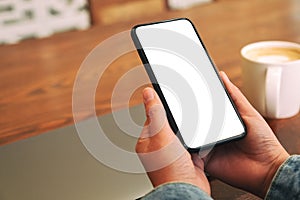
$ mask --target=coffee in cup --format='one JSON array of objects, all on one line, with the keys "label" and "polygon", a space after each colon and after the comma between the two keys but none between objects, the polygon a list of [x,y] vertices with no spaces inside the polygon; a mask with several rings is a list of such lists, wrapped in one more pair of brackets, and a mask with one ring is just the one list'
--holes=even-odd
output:
[{"label": "coffee in cup", "polygon": [[289,47],[260,47],[262,48],[253,49],[246,52],[245,55],[247,58],[253,60],[251,61],[270,63],[284,63],[293,61],[298,60],[300,60],[300,49]]},{"label": "coffee in cup", "polygon": [[243,87],[242,89],[245,95],[255,108],[264,116],[270,118],[285,118],[293,116],[299,112],[300,102],[300,44],[290,42],[278,41],[264,41],[247,45],[240,51],[243,59],[242,69]]}]

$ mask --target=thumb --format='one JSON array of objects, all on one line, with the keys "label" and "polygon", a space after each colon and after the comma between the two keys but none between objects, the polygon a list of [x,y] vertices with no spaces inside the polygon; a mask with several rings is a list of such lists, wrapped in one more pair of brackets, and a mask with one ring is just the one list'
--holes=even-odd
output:
[{"label": "thumb", "polygon": [[166,126],[167,122],[166,114],[163,106],[158,96],[155,91],[151,88],[148,87],[143,90],[143,98],[146,115],[147,119],[145,123],[145,128],[143,128],[148,130],[142,132],[141,137],[144,138],[152,137],[162,131],[162,129]]},{"label": "thumb", "polygon": [[220,74],[221,77],[229,93],[233,100],[239,111],[242,116],[259,116],[258,112],[254,109],[250,103],[242,93],[229,79],[225,72],[221,71]]},{"label": "thumb", "polygon": [[168,122],[164,108],[158,96],[155,91],[151,88],[145,88],[143,91],[143,97],[146,115],[147,119],[139,139],[138,140],[136,146],[136,151],[139,153],[145,153],[158,150],[167,145],[177,140],[177,138],[170,127]]},{"label": "thumb", "polygon": [[[176,161],[181,165],[183,163],[187,163],[185,159],[188,153],[182,145],[170,127],[168,122],[164,108],[158,96],[155,91],[151,88],[145,88],[143,91],[143,97],[146,115],[147,119],[139,139],[138,140],[136,146],[136,151],[145,168],[147,172],[158,171],[155,174],[149,175],[152,182],[155,186],[163,180],[166,180],[161,173],[165,175],[171,171],[165,173],[159,170],[170,165]],[[180,157],[184,161],[177,161]]]}]

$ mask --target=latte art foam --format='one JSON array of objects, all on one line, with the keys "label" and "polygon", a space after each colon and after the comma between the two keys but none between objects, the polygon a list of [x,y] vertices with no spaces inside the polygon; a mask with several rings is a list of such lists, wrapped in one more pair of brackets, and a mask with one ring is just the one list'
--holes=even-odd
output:
[{"label": "latte art foam", "polygon": [[263,47],[259,48],[250,50],[246,53],[246,57],[247,57],[252,60],[260,62],[273,63],[284,63],[293,61],[298,60],[300,60],[300,49],[294,48],[274,47]]}]

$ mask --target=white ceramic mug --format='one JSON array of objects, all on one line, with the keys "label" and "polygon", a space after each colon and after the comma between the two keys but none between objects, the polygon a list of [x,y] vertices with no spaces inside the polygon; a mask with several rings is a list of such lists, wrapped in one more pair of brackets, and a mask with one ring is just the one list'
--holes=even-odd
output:
[{"label": "white ceramic mug", "polygon": [[287,118],[295,115],[299,112],[300,102],[300,44],[290,42],[276,41],[264,41],[250,44],[242,48],[241,53],[243,59],[242,68],[243,87],[242,90],[245,95],[252,104],[264,117],[271,118]]}]

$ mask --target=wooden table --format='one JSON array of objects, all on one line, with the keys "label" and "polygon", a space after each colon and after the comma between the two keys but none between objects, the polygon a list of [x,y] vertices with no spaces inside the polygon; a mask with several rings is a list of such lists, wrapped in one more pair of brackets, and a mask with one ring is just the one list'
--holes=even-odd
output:
[{"label": "wooden table", "polygon": [[[126,23],[121,23],[108,26],[96,26],[86,31],[76,31],[58,34],[50,38],[37,40],[27,40],[15,45],[5,46],[0,46],[0,91],[0,110],[1,114],[0,121],[0,145],[6,144],[46,132],[73,123],[72,110],[72,91],[76,74],[83,60],[96,45],[115,34],[129,29],[135,24],[172,18],[183,17],[189,18],[193,21],[218,68],[226,72],[231,79],[238,87],[242,87],[240,66],[241,64],[239,52],[242,47],[248,43],[261,40],[286,40],[300,43],[300,0],[253,0],[249,1],[229,0],[198,6],[188,10],[167,12],[158,16],[139,19]],[[115,60],[106,70],[99,83],[96,95],[96,110],[98,115],[102,115],[116,109],[128,106],[128,102],[118,102],[117,106],[112,108],[110,104],[111,97],[114,86],[119,78],[130,69],[141,64],[136,53],[132,52]],[[267,120],[278,138],[290,153],[300,153],[300,114],[292,118],[280,120]],[[130,100],[129,106],[141,103],[140,90],[137,90]],[[147,79],[146,74],[141,74],[141,77]],[[117,42],[115,47],[109,50],[113,50],[119,46]],[[89,116],[83,114],[82,119]],[[125,96],[126,89],[122,92]]]}]

